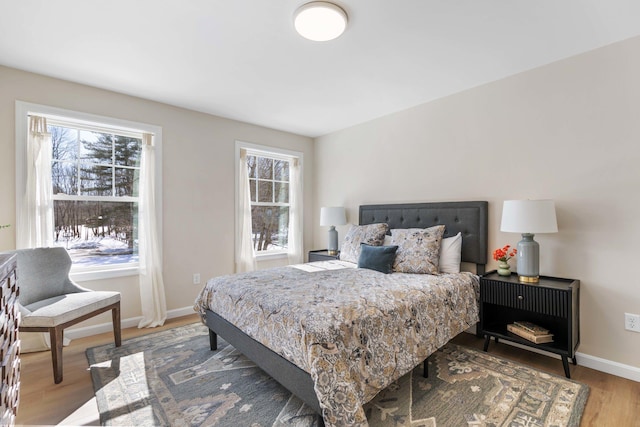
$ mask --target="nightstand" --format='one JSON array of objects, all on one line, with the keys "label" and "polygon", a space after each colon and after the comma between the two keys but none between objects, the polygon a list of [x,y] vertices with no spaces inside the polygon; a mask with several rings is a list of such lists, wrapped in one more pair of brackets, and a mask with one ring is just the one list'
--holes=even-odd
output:
[{"label": "nightstand", "polygon": [[324,249],[322,250],[315,250],[309,251],[308,256],[308,262],[322,261],[335,260],[339,260],[339,251],[337,255],[329,255],[328,250]]},{"label": "nightstand", "polygon": [[[566,377],[570,378],[568,358],[576,365],[575,352],[579,344],[580,335],[579,326],[579,280],[541,276],[538,283],[530,284],[519,282],[517,274],[513,273],[509,276],[501,276],[493,271],[480,277],[480,334],[485,336],[484,351],[488,350],[490,337],[494,337],[497,343],[499,339],[518,343],[522,345],[547,351],[561,356]],[[507,325],[516,321],[529,321],[549,330],[554,336],[554,341],[550,343],[537,344],[507,331]]]}]

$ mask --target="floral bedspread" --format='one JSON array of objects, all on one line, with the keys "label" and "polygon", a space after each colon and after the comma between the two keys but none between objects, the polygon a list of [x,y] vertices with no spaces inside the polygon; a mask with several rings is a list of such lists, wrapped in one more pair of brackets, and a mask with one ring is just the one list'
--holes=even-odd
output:
[{"label": "floral bedspread", "polygon": [[206,309],[212,310],[241,330],[310,374],[327,426],[368,426],[362,406],[388,385],[409,371],[453,337],[478,321],[479,278],[471,273],[432,275],[395,273],[386,275],[372,270],[352,268],[311,272],[289,266],[210,279],[196,301],[195,308],[204,319]]}]

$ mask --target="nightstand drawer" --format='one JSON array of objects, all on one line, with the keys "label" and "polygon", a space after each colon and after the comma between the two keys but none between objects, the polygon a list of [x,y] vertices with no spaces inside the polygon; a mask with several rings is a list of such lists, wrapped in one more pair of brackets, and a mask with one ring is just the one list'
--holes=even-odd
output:
[{"label": "nightstand drawer", "polygon": [[489,280],[484,279],[481,283],[482,288],[481,295],[482,302],[492,304],[519,309],[562,318],[570,318],[570,303],[571,293],[564,290],[541,287],[534,285],[519,284]]}]

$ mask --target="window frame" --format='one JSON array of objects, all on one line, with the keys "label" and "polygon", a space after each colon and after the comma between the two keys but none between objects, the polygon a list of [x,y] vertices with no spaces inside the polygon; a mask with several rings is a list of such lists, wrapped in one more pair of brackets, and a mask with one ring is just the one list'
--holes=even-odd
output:
[{"label": "window frame", "polygon": [[[158,224],[158,241],[162,257],[162,128],[158,126],[115,118],[20,101],[16,101],[15,129],[16,133],[16,214],[18,219],[22,213],[22,201],[26,186],[26,174],[28,123],[28,118],[30,114],[42,116],[52,120],[63,122],[102,131],[131,132],[138,134],[147,133],[154,135],[155,167],[154,185],[155,187],[156,213]],[[70,275],[73,280],[79,281],[95,280],[138,275],[140,270],[139,262],[111,266],[79,267],[72,265]],[[125,201],[120,197],[117,201]]]},{"label": "window frame", "polygon": [[[239,209],[239,173],[240,149],[246,149],[248,155],[253,155],[288,161],[290,162],[294,159],[298,159],[300,169],[301,185],[303,186],[304,179],[303,170],[304,165],[302,152],[255,144],[236,140],[235,145],[235,225],[236,247],[240,246],[237,239],[239,235],[239,229],[241,225],[239,220],[240,216]],[[264,260],[286,258],[289,252],[288,250],[259,251],[255,251],[255,256],[258,261]],[[268,203],[268,205],[278,206],[282,204],[275,202],[273,203]],[[265,202],[255,202],[259,205],[265,205]],[[303,200],[299,200],[301,209],[303,205]],[[286,206],[292,206],[288,202]],[[291,191],[291,184],[289,180],[290,190]],[[298,232],[303,233],[302,229]],[[290,198],[292,193],[289,193]]]}]

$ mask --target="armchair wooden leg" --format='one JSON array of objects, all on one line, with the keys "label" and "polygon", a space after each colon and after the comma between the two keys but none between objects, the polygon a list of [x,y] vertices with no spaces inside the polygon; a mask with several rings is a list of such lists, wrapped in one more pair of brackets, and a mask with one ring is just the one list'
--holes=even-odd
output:
[{"label": "armchair wooden leg", "polygon": [[55,384],[59,384],[63,379],[63,360],[62,356],[63,344],[63,338],[64,332],[62,328],[57,327],[53,327],[49,329],[50,334],[52,359],[54,380]]},{"label": "armchair wooden leg", "polygon": [[120,305],[119,301],[116,306],[112,310],[112,317],[114,333],[115,344],[116,348],[121,346],[121,324]]}]

